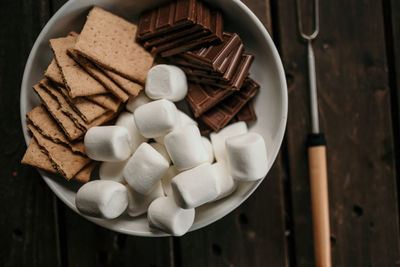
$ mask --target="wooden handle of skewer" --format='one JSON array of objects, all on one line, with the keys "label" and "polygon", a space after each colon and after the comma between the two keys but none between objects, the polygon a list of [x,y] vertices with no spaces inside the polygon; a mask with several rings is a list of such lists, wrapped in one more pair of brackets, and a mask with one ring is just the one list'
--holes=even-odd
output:
[{"label": "wooden handle of skewer", "polygon": [[320,134],[310,134],[308,142],[309,170],[310,174],[311,201],[312,207],[313,228],[315,263],[315,267],[331,267],[331,255],[330,232],[329,212],[328,189],[326,153],[326,144],[324,136],[321,132]]}]

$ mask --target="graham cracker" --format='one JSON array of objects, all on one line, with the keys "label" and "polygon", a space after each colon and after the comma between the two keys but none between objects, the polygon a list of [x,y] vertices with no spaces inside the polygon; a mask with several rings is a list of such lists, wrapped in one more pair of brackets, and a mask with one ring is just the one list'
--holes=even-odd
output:
[{"label": "graham cracker", "polygon": [[45,79],[40,82],[40,86],[42,86],[58,103],[62,112],[66,115],[75,123],[76,127],[81,128],[84,133],[87,129],[85,126],[86,123],[83,120],[76,112],[67,101],[64,97],[48,80]]},{"label": "graham cracker", "polygon": [[148,70],[152,67],[154,57],[135,41],[137,26],[129,22],[122,18],[95,6],[88,14],[86,22],[76,43],[74,49],[79,53],[98,65],[105,68],[113,71],[131,80],[144,84]]},{"label": "graham cracker", "polygon": [[77,37],[69,35],[66,37],[58,38],[50,40],[50,46],[54,54],[55,59],[60,69],[62,74],[63,80],[68,90],[71,97],[72,98],[83,96],[85,96],[108,93],[107,89],[78,65],[67,53],[67,49],[74,47],[75,43]]},{"label": "graham cracker", "polygon": [[91,75],[121,101],[124,102],[128,101],[129,96],[115,83],[107,76],[96,66],[88,60],[82,56],[80,56],[77,52],[72,50],[73,49],[68,49],[68,55],[72,57],[75,61],[77,63],[85,70]]},{"label": "graham cracker", "polygon": [[[22,164],[26,164],[53,173],[57,173],[57,170],[53,166],[53,164],[50,159],[46,154],[46,153],[42,151],[35,138],[32,138],[21,162]],[[80,182],[85,183],[89,181],[92,172],[96,164],[92,163],[85,167],[80,171],[78,173],[74,178],[76,180]]]},{"label": "graham cracker", "polygon": [[43,105],[39,105],[26,114],[28,121],[44,136],[52,140],[53,142],[63,144],[67,146],[74,152],[86,156],[85,147],[83,141],[75,142],[70,142],[62,131],[57,123],[48,112]]},{"label": "graham cracker", "polygon": [[82,183],[86,183],[90,181],[91,175],[96,165],[96,163],[92,162],[94,163],[89,164],[80,171],[78,173],[74,178],[74,180],[76,180]]},{"label": "graham cracker", "polygon": [[55,143],[41,135],[32,125],[27,125],[28,129],[32,132],[33,136],[37,142],[42,151],[46,153],[52,163],[53,167],[63,176],[68,180],[72,178],[81,170],[90,163],[93,161],[88,158],[78,154],[73,153],[70,149],[60,144]]},{"label": "graham cracker", "polygon": [[57,170],[54,168],[52,163],[48,157],[40,148],[35,138],[31,138],[31,140],[23,157],[21,161],[22,164],[26,164],[35,167],[39,168],[52,173],[57,173]]},{"label": "graham cracker", "polygon": [[128,79],[112,71],[102,68],[102,71],[113,81],[121,88],[127,93],[131,96],[136,97],[140,92],[143,88],[143,86]]},{"label": "graham cracker", "polygon": [[117,112],[121,104],[121,101],[113,96],[109,94],[104,94],[102,95],[98,95],[88,96],[87,99],[91,100],[91,101],[100,105],[114,112]]},{"label": "graham cracker", "polygon": [[[109,110],[111,110],[115,112],[117,111],[119,107],[121,102],[113,96],[110,94],[105,94],[101,95],[98,95],[88,96],[87,99]],[[53,59],[51,63],[47,69],[45,73],[45,77],[59,86],[65,86],[62,76],[61,71],[57,64],[55,60]]]},{"label": "graham cracker", "polygon": [[63,112],[61,107],[57,100],[50,94],[49,94],[47,90],[40,86],[40,83],[33,86],[33,88],[37,94],[38,94],[46,108],[61,128],[66,136],[70,141],[76,140],[84,134],[84,130],[76,126],[73,120],[67,115]]},{"label": "graham cracker", "polygon": [[62,110],[66,115],[70,117],[73,122],[78,126],[76,127],[82,127],[84,132],[85,132],[92,127],[100,125],[112,119],[116,116],[117,113],[109,111],[100,116],[91,122],[89,123],[84,122],[80,117],[74,110],[67,101],[62,94],[55,89],[47,80],[42,80],[41,85],[42,86],[46,88],[51,95],[57,100],[59,104],[62,108]]},{"label": "graham cracker", "polygon": [[62,75],[60,70],[55,60],[54,58],[46,70],[44,74],[44,76],[53,82],[58,85],[64,86],[64,83]]},{"label": "graham cracker", "polygon": [[79,116],[87,123],[89,123],[107,112],[108,112],[108,110],[101,106],[83,97],[75,98],[76,99],[71,99],[66,88],[65,87],[57,86],[57,88],[62,95],[63,95],[66,100]]}]

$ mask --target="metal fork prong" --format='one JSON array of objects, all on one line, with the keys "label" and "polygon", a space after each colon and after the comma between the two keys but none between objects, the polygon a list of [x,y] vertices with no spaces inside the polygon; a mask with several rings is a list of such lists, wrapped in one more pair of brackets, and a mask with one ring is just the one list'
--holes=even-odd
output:
[{"label": "metal fork prong", "polygon": [[316,38],[319,32],[319,2],[318,0],[314,0],[314,32],[313,30],[312,34],[308,34],[304,33],[302,23],[302,15],[300,3],[299,4],[300,0],[296,0],[297,10],[297,12],[298,26],[301,37],[306,40],[310,41]]}]

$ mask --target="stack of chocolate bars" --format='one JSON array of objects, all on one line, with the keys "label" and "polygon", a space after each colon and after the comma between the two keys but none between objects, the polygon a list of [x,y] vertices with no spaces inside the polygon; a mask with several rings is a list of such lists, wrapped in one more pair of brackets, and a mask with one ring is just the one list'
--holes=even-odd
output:
[{"label": "stack of chocolate bars", "polygon": [[117,116],[122,107],[122,103],[136,96],[142,89],[148,71],[153,64],[154,57],[139,45],[132,36],[136,34],[137,26],[125,20],[98,7],[94,7],[89,13],[87,20],[80,34],[72,32],[65,37],[50,39],[50,47],[55,57],[45,72],[45,78],[32,87],[43,103],[27,113],[28,127],[33,136],[22,162],[55,173],[59,173],[68,180],[73,179],[83,182],[88,182],[95,163],[87,157],[82,139],[89,128],[104,124]]},{"label": "stack of chocolate bars", "polygon": [[217,132],[231,122],[238,120],[255,120],[256,116],[252,105],[250,101],[258,91],[259,85],[248,76],[250,67],[254,59],[253,55],[245,52],[244,46],[239,36],[235,33],[224,32],[222,17],[220,11],[212,10],[199,0],[179,0],[143,13],[140,18],[137,35],[137,40],[153,54],[158,54],[162,57],[167,57],[171,64],[178,65],[187,75],[189,86],[187,100],[196,119],[202,127],[202,134],[206,135],[213,130]]}]

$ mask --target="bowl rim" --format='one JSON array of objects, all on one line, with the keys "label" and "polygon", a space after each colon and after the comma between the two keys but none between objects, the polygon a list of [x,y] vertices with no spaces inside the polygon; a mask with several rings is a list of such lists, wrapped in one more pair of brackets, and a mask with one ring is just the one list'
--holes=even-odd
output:
[{"label": "bowl rim", "polygon": [[[272,155],[271,159],[271,163],[268,169],[267,176],[275,162],[281,147],[286,129],[288,109],[288,96],[286,78],[282,62],[277,49],[270,35],[262,23],[258,18],[244,3],[239,0],[231,0],[232,4],[236,4],[241,9],[250,17],[255,26],[262,34],[263,39],[267,42],[272,52],[272,57],[276,64],[280,86],[279,90],[282,96],[281,115],[279,126],[277,133],[277,138],[279,141],[279,145]],[[65,9],[79,0],[69,0],[51,17],[36,39],[30,52],[24,69],[20,92],[20,111],[21,125],[26,145],[28,145],[30,140],[25,126],[26,120],[26,115],[23,106],[24,104],[21,96],[26,94],[26,91],[29,86],[27,73],[32,67],[34,57],[42,40],[57,19],[63,14]],[[127,230],[113,227],[109,224],[105,223],[105,220],[86,216],[80,213],[75,206],[71,204],[63,194],[61,194],[49,180],[43,177],[47,175],[44,171],[37,169],[45,182],[56,196],[66,205],[75,212],[92,222],[107,229],[126,234],[137,236],[153,237],[172,236],[168,234],[160,232],[146,232]],[[249,196],[253,194],[265,177],[254,183],[243,198],[235,205],[224,212],[211,217],[206,221],[196,225],[189,230],[189,232],[205,227],[219,220],[229,214],[243,203]]]}]

